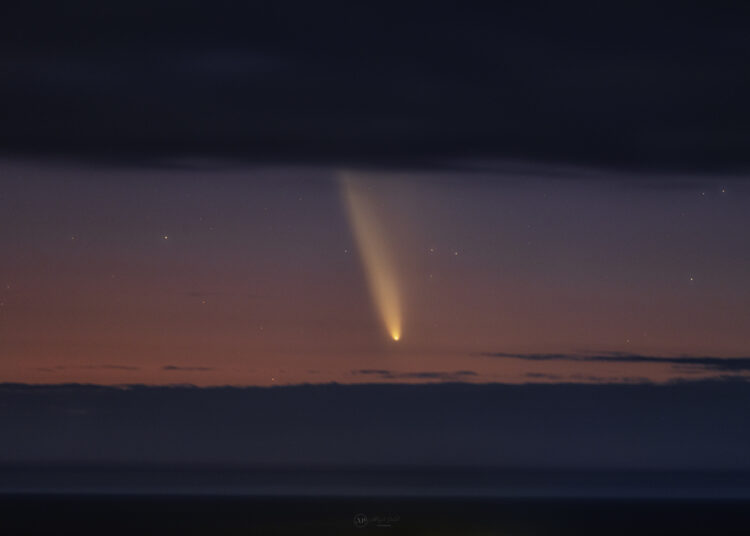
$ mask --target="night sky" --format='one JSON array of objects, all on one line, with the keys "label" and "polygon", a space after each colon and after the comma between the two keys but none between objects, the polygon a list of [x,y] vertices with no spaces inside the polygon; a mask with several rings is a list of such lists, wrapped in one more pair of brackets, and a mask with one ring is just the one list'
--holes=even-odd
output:
[{"label": "night sky", "polygon": [[750,375],[750,38],[748,5],[630,4],[622,9],[603,3],[544,7],[497,5],[489,10],[440,2],[392,6],[356,3],[254,2],[249,5],[121,1],[92,4],[76,1],[7,4],[0,17],[0,381],[21,384],[252,386],[431,382],[618,386],[730,385],[742,391]]}]

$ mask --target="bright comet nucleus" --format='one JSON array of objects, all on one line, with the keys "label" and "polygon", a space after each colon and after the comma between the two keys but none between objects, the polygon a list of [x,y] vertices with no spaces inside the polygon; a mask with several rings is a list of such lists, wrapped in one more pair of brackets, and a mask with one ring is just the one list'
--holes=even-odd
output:
[{"label": "bright comet nucleus", "polygon": [[392,251],[387,242],[381,221],[376,214],[373,201],[368,194],[367,181],[357,177],[350,173],[340,173],[340,183],[344,202],[365,273],[372,298],[379,316],[393,341],[400,341],[402,334],[402,306],[400,296],[398,279],[392,255]]}]

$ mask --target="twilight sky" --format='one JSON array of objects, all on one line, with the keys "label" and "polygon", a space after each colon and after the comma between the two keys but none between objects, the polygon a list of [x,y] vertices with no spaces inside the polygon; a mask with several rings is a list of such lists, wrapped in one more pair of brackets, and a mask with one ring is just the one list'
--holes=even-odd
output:
[{"label": "twilight sky", "polygon": [[718,9],[688,5],[604,7],[600,4],[542,10],[498,5],[485,11],[435,2],[424,8],[293,2],[237,6],[115,1],[93,7],[76,1],[36,7],[21,3],[4,8],[0,45],[2,119],[0,130],[0,379],[9,382],[44,383],[259,385],[335,382],[628,382],[746,378],[750,369],[750,151],[748,7]]},{"label": "twilight sky", "polygon": [[[229,162],[140,167],[4,160],[0,166],[4,187],[0,201],[0,246],[3,251],[0,334],[3,342],[2,378],[14,382],[173,383],[259,385],[336,381],[341,382],[458,380],[476,382],[662,380],[740,374],[750,370],[747,357],[726,364],[719,359],[749,356],[750,192],[741,177],[668,176],[634,184],[627,173],[568,167],[499,166],[493,171],[345,171],[359,181],[387,247],[401,303],[402,339],[391,341],[368,290],[365,267],[346,210],[337,168],[321,166],[252,166]],[[668,360],[684,356],[716,359],[696,362]]]}]

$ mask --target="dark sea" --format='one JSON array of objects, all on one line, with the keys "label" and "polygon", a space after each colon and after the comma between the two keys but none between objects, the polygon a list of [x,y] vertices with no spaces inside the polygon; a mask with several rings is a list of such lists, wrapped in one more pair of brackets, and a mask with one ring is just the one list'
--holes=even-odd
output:
[{"label": "dark sea", "polygon": [[545,471],[424,468],[331,468],[133,467],[12,466],[0,468],[0,534],[158,534],[205,535],[236,534],[420,534],[535,535],[750,534],[750,474],[740,472],[592,471]]}]

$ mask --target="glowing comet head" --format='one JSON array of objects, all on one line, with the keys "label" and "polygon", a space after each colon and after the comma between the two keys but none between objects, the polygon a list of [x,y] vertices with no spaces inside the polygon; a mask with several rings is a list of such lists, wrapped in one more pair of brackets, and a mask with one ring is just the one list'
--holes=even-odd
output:
[{"label": "glowing comet head", "polygon": [[395,268],[380,220],[376,216],[373,204],[368,198],[366,182],[343,173],[340,180],[344,202],[362,262],[370,291],[378,313],[385,326],[386,330],[394,341],[400,340],[402,335],[402,310],[398,281]]}]

